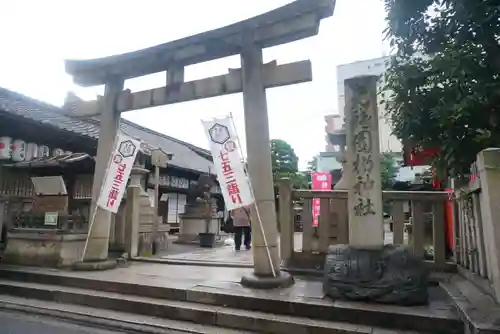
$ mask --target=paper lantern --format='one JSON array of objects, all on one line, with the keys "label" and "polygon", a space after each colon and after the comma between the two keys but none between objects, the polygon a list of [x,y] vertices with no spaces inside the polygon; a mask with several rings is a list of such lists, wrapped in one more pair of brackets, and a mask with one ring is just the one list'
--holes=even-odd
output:
[{"label": "paper lantern", "polygon": [[8,137],[0,137],[0,159],[3,160],[9,160],[11,157],[12,153],[11,149],[12,143],[12,138]]},{"label": "paper lantern", "polygon": [[57,148],[52,151],[52,156],[55,157],[62,155],[64,155],[64,150],[60,149],[61,148]]},{"label": "paper lantern", "polygon": [[38,158],[39,156],[39,148],[37,144],[35,143],[29,143],[27,144],[26,155],[26,161],[30,161]]},{"label": "paper lantern", "polygon": [[16,162],[20,162],[25,161],[26,155],[26,144],[23,140],[17,139],[13,141],[12,148],[12,160]]},{"label": "paper lantern", "polygon": [[40,145],[38,149],[38,157],[49,157],[50,155],[50,148],[48,146],[44,145]]}]

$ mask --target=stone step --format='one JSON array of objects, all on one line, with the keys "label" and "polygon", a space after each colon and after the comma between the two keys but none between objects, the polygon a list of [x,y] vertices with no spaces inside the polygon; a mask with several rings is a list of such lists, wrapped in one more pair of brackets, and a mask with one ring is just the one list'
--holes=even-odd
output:
[{"label": "stone step", "polygon": [[[213,327],[217,326],[227,329],[242,330],[247,332],[285,334],[293,333],[316,334],[353,334],[358,333],[375,334],[398,333],[413,333],[405,331],[388,331],[384,329],[338,322],[316,320],[305,318],[251,311],[219,306],[144,297],[100,291],[35,283],[17,282],[5,280],[0,280],[0,294],[20,297],[53,303],[60,303],[60,309],[68,310],[64,304],[90,307],[96,309],[92,314],[98,314],[101,319],[105,313],[97,312],[98,309],[116,311],[129,314],[129,316],[122,315],[122,319],[132,319],[136,314],[193,323]],[[108,314],[107,319],[111,318],[113,314]],[[54,304],[52,306],[54,312]]]},{"label": "stone step", "polygon": [[500,305],[488,294],[482,290],[471,281],[460,275],[455,275],[447,282],[440,282],[443,287],[454,300],[459,315],[467,329],[467,333],[474,334],[500,334]]},{"label": "stone step", "polygon": [[403,307],[349,302],[333,301],[316,298],[306,298],[298,296],[295,300],[277,298],[275,293],[272,297],[266,296],[265,292],[240,290],[239,291],[204,288],[194,289],[141,284],[141,282],[133,283],[81,277],[73,273],[51,272],[45,272],[24,268],[7,267],[0,269],[0,277],[4,279],[19,282],[46,284],[51,286],[85,289],[110,293],[123,293],[148,298],[162,298],[162,301],[169,300],[173,302],[186,302],[195,303],[201,307],[206,306],[226,307],[241,311],[245,310],[311,319],[321,321],[334,321],[378,327],[389,327],[394,329],[413,330],[436,333],[459,333],[463,330],[463,326],[457,315],[449,308],[437,309],[422,307]]},{"label": "stone step", "polygon": [[206,325],[202,325],[190,322],[158,318],[158,317],[100,309],[84,306],[23,298],[6,295],[0,295],[0,310],[18,313],[30,314],[39,317],[46,317],[76,324],[121,332],[141,334],[163,334],[167,333],[172,334],[250,334],[255,332],[227,329],[215,326]]}]

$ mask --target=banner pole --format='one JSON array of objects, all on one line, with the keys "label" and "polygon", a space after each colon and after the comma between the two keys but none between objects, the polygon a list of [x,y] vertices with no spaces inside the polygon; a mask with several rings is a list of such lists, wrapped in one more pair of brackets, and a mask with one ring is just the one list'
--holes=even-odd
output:
[{"label": "banner pole", "polygon": [[[244,170],[247,175],[247,182],[249,183],[251,194],[254,199],[254,206],[256,213],[258,222],[265,246],[269,264],[273,275],[273,277],[277,277],[275,269],[273,265],[271,255],[270,253],[266,235],[263,227],[262,220],[260,215],[260,211],[258,208],[256,201],[252,183],[245,164],[243,166]],[[230,111],[230,117],[233,128],[236,138],[242,159],[244,157],[241,145],[238,134],[232,114]]]},{"label": "banner pole", "polygon": [[81,262],[83,262],[87,249],[89,240],[93,225],[94,222],[96,217],[96,213],[99,208],[99,207],[96,203],[94,208],[92,216],[90,221],[89,222],[89,227],[87,237],[84,246],[81,258]]},{"label": "banner pole", "polygon": [[[108,176],[110,163],[111,161],[111,155],[108,160],[107,167],[104,174],[98,195],[96,199],[96,201],[93,206],[94,208],[89,224],[88,232],[83,251],[82,250],[81,262],[83,262],[85,257],[92,229],[96,216],[97,211],[99,207],[97,203],[104,187],[104,182]],[[116,149],[117,144],[117,140],[119,136],[119,133],[115,136],[112,152]],[[94,171],[94,175],[95,177],[95,173]]]}]

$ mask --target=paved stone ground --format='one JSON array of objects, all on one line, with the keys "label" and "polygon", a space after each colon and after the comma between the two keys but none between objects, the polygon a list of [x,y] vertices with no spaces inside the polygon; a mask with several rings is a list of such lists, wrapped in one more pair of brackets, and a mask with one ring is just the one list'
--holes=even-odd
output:
[{"label": "paved stone ground", "polygon": [[238,252],[235,251],[234,247],[230,246],[221,247],[210,249],[201,249],[197,247],[191,251],[186,253],[171,255],[165,255],[161,256],[161,259],[169,260],[182,261],[210,262],[215,263],[223,262],[229,265],[247,265],[249,266],[253,264],[253,256],[251,251],[242,250]]},{"label": "paved stone ground", "polygon": [[[234,246],[219,246],[212,249],[205,249],[201,248],[197,245],[183,245],[173,244],[169,246],[169,250],[156,257],[158,258],[167,260],[182,261],[211,262],[212,263],[223,263],[231,265],[242,265],[251,266],[253,263],[253,255],[252,251],[242,250],[238,252],[235,251]],[[295,233],[295,250],[300,251],[302,244],[302,233]],[[182,246],[182,252],[180,249]]]},{"label": "paved stone ground", "polygon": [[[212,249],[203,249],[196,245],[182,245],[171,243],[167,251],[160,254],[155,258],[174,261],[190,261],[199,262],[222,263],[229,265],[236,265],[249,266],[253,264],[253,255],[251,251],[242,250],[238,252],[234,251],[234,246],[219,246]],[[302,247],[302,233],[298,232],[293,236],[295,237],[294,244],[296,251],[301,251]],[[390,232],[385,232],[385,240],[386,244],[392,244],[393,240],[393,234]]]}]

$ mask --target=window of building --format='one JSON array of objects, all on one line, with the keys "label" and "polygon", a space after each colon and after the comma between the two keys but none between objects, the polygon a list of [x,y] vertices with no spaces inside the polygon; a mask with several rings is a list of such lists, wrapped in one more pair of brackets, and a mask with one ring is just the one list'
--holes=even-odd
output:
[{"label": "window of building", "polygon": [[168,197],[168,223],[179,223],[179,214],[180,214],[184,213],[186,201],[186,196],[185,194],[173,193],[167,193]]}]

